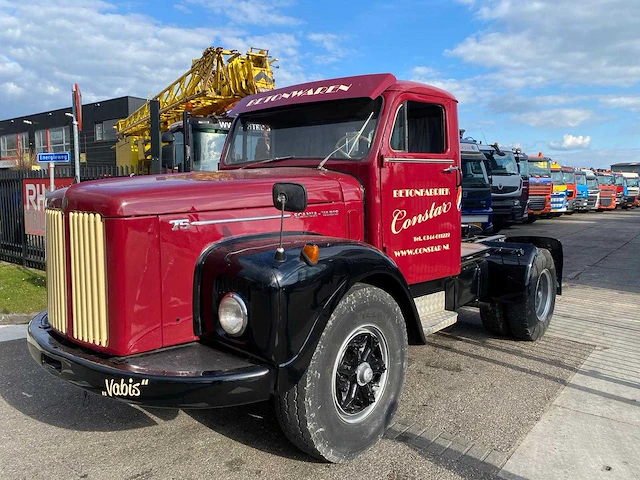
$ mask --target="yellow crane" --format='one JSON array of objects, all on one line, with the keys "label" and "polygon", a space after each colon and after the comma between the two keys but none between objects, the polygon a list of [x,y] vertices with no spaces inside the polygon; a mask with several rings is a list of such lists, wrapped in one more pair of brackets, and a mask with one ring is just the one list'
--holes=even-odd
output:
[{"label": "yellow crane", "polygon": [[[240,99],[253,94],[273,89],[275,84],[271,65],[277,60],[271,60],[267,50],[252,48],[243,55],[236,50],[227,50],[220,47],[207,47],[199,59],[193,60],[191,68],[150,100],[159,100],[160,108],[160,127],[163,132],[168,131],[171,125],[182,120],[184,111],[188,110],[191,116],[202,117],[223,115],[231,109]],[[127,118],[118,121],[116,128],[118,137],[116,148],[117,165],[134,165],[145,160],[145,139],[148,139],[150,130],[150,110],[148,101]]]}]

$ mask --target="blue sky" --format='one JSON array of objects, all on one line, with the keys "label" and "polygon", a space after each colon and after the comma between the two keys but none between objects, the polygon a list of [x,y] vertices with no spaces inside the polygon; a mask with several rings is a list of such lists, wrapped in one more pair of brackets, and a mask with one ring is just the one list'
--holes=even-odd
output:
[{"label": "blue sky", "polygon": [[366,73],[391,72],[399,78],[422,81],[451,91],[460,100],[460,124],[475,139],[522,147],[530,153],[544,152],[564,163],[599,167],[622,161],[640,161],[640,88],[640,2],[633,0],[535,0],[439,0],[382,2],[277,0],[270,2],[251,0],[189,0],[178,2],[69,0],[18,2],[0,0],[0,118],[9,118],[67,106],[71,84],[79,82],[86,102],[124,95],[152,96],[187,69],[208,45],[244,50],[252,46],[270,49],[280,68],[275,72],[277,87],[314,79]]}]

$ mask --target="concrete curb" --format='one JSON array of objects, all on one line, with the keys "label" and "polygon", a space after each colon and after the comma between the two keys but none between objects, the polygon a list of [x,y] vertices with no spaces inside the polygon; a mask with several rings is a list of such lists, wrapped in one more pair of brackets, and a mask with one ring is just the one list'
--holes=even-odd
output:
[{"label": "concrete curb", "polygon": [[37,315],[37,313],[31,313],[29,314],[0,314],[0,325],[16,325],[25,324],[29,323],[31,319]]}]

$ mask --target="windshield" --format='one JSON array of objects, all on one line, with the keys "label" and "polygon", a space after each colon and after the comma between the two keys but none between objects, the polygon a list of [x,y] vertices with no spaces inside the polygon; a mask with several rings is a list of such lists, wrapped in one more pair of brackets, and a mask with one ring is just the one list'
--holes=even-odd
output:
[{"label": "windshield", "polygon": [[565,183],[568,184],[572,184],[576,183],[575,179],[575,175],[574,172],[563,172],[563,178]]},{"label": "windshield", "polygon": [[517,164],[513,153],[509,151],[503,151],[504,156],[500,156],[495,150],[483,150],[484,155],[491,161],[491,169],[492,175],[504,175],[517,174],[519,173]]},{"label": "windshield", "polygon": [[552,181],[554,184],[563,185],[565,184],[563,174],[561,171],[552,171],[551,173],[551,177]]},{"label": "windshield", "polygon": [[590,188],[594,188],[598,187],[598,182],[597,178],[587,178],[587,186]]},{"label": "windshield", "polygon": [[529,176],[530,172],[529,163],[526,159],[521,159],[518,163],[520,174],[526,177]]},{"label": "windshield", "polygon": [[289,108],[282,108],[242,115],[234,124],[232,131],[228,150],[225,157],[225,166],[284,157],[292,157],[306,159],[322,159],[337,148],[330,158],[364,159],[368,154],[373,140],[383,99],[356,98],[337,102],[331,101],[299,105]]},{"label": "windshield", "polygon": [[601,185],[615,185],[615,181],[612,175],[598,175],[599,183]]},{"label": "windshield", "polygon": [[469,188],[480,188],[484,187],[489,188],[488,176],[484,164],[484,160],[476,157],[468,157],[464,155],[462,157],[462,186]]},{"label": "windshield", "polygon": [[622,176],[615,176],[615,184],[618,186],[623,186],[624,184],[624,177]]},{"label": "windshield", "polygon": [[193,153],[192,156],[193,163],[192,170],[197,171],[214,171],[218,170],[220,158],[224,144],[227,135],[227,131],[214,129],[202,130],[193,129],[192,134]]},{"label": "windshield", "polygon": [[585,174],[577,173],[575,175],[576,184],[579,185],[586,185],[587,183],[586,175]]},{"label": "windshield", "polygon": [[640,186],[640,179],[636,178],[630,178],[626,181],[628,181],[628,186],[635,187],[636,187]]},{"label": "windshield", "polygon": [[533,161],[529,160],[529,167],[530,175],[550,176],[550,167],[548,161]]}]

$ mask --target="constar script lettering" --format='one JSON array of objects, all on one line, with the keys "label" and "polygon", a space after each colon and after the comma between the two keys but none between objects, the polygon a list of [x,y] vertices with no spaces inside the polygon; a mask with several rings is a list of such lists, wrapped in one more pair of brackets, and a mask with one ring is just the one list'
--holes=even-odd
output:
[{"label": "constar script lettering", "polygon": [[402,230],[407,230],[412,227],[447,213],[452,208],[452,203],[450,201],[437,205],[434,203],[422,213],[420,213],[412,217],[407,217],[407,211],[402,209],[396,209],[393,213],[393,218],[391,227],[393,234],[399,234]]},{"label": "constar script lettering", "polygon": [[280,93],[257,98],[249,101],[246,106],[249,106],[276,102],[282,99],[286,99],[307,96],[326,95],[341,92],[347,92],[351,88],[352,84],[347,85],[342,84],[338,85],[322,86],[317,87]]}]

